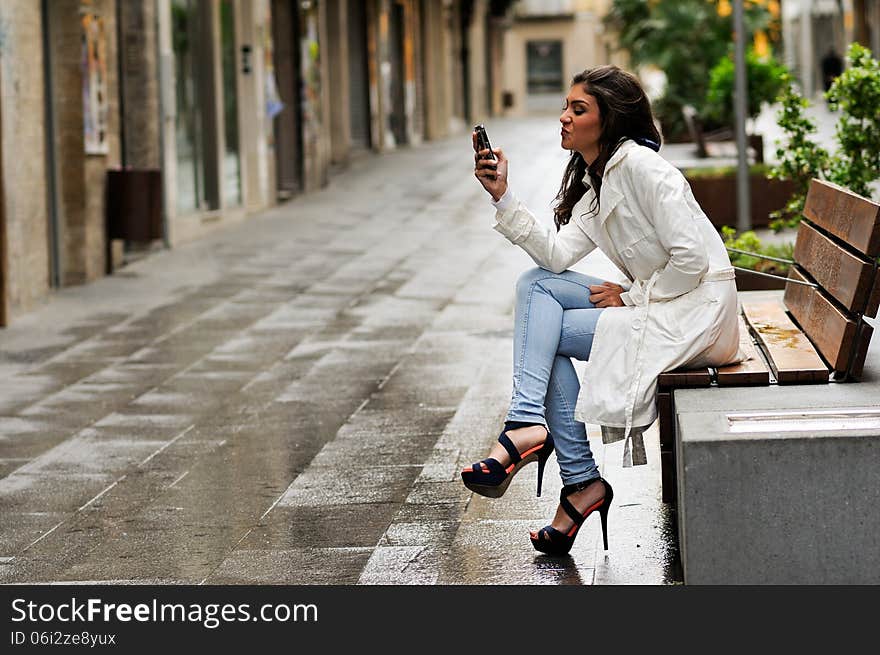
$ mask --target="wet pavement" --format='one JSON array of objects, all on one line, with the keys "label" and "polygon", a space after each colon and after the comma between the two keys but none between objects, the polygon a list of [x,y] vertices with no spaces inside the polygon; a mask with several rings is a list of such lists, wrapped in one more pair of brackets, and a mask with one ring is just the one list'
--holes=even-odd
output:
[{"label": "wet pavement", "polygon": [[[527,533],[550,522],[561,483],[551,457],[542,498],[534,498],[535,466],[522,470],[501,500],[472,495],[460,482],[459,469],[485,456],[502,423],[510,393],[513,295],[516,278],[533,262],[492,229],[493,213],[472,174],[468,135],[356,161],[320,192],[308,194],[192,244],[148,256],[93,284],[59,291],[51,300],[0,333],[0,583],[84,582],[186,584],[661,584],[681,582],[672,517],[660,500],[659,444],[655,426],[646,436],[649,466],[622,470],[620,443],[604,447],[591,428],[595,454],[616,495],[609,516],[610,551],[602,551],[598,517],[590,517],[568,558],[549,558],[533,551]],[[491,139],[508,152],[514,189],[544,221],[552,223],[550,207],[565,163],[555,117],[490,122]],[[593,254],[575,268],[614,279],[609,262]]]}]

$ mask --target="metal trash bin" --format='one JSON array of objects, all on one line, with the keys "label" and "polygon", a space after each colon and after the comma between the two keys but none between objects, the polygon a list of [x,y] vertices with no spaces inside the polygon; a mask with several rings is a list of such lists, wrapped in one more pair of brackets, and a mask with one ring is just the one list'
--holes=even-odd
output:
[{"label": "metal trash bin", "polygon": [[117,239],[135,242],[145,242],[164,238],[162,177],[160,169],[139,169],[126,168],[107,170],[107,190],[106,217],[108,240]]}]

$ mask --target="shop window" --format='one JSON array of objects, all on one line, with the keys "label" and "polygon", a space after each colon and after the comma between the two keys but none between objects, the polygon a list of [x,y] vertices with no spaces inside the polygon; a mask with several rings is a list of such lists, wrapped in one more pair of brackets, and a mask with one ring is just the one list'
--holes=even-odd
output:
[{"label": "shop window", "polygon": [[527,89],[529,94],[557,93],[563,90],[562,57],[562,41],[530,41],[526,43],[527,51]]}]

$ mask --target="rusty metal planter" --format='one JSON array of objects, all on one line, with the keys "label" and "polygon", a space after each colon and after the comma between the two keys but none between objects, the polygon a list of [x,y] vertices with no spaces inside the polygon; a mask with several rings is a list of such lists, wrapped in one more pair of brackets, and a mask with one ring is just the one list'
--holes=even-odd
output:
[{"label": "rusty metal planter", "polygon": [[[737,227],[736,174],[732,173],[716,176],[704,176],[687,177],[693,191],[694,196],[714,225],[719,229],[723,226]],[[784,207],[794,192],[794,183],[789,180],[781,180],[769,179],[759,174],[752,174],[750,178],[751,192],[750,196],[752,227],[757,228],[767,227],[770,221],[769,214]]]}]

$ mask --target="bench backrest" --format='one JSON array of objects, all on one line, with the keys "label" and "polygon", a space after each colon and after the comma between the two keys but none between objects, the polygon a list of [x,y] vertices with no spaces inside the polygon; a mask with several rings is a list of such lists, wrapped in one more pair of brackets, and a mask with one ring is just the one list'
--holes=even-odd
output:
[{"label": "bench backrest", "polygon": [[817,284],[815,288],[791,282],[787,283],[784,294],[784,303],[792,316],[834,372],[836,379],[858,379],[861,374],[873,328],[864,320],[864,316],[875,317],[880,303],[880,269],[876,260],[880,252],[880,205],[833,184],[815,179],[811,183],[794,248],[795,265],[790,268],[789,279]]}]

